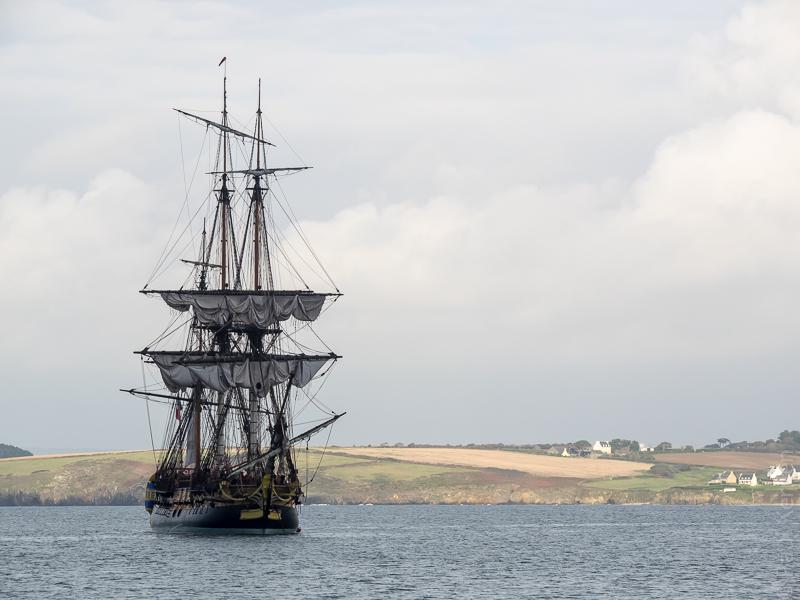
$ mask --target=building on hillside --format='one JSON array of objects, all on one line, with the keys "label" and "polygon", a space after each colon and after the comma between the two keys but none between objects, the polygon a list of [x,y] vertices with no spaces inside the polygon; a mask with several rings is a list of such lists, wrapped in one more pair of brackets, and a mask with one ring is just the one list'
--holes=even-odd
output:
[{"label": "building on hillside", "polygon": [[740,473],[738,480],[738,484],[744,486],[758,486],[758,480],[755,473],[744,474],[746,473]]},{"label": "building on hillside", "polygon": [[612,452],[610,443],[606,441],[596,441],[591,449],[595,452],[602,453],[600,454],[610,455]]},{"label": "building on hillside", "polygon": [[722,472],[717,474],[707,483],[712,484],[736,484],[738,481],[736,474],[732,471],[726,472]]},{"label": "building on hillside", "polygon": [[791,475],[786,473],[773,478],[768,482],[775,486],[787,486],[792,484],[793,482]]},{"label": "building on hillside", "polygon": [[767,479],[772,480],[784,475],[785,469],[784,465],[771,465],[768,469],[766,475]]},{"label": "building on hillside", "polygon": [[652,447],[645,443],[641,442],[639,442],[639,451],[642,452],[653,452],[655,451],[654,447]]},{"label": "building on hillside", "polygon": [[784,475],[793,483],[800,483],[800,470],[798,470],[796,466],[792,465],[784,465],[782,475]]},{"label": "building on hillside", "polygon": [[795,482],[800,482],[800,473],[794,465],[771,465],[768,470],[766,476],[768,480],[777,485],[789,485]]}]

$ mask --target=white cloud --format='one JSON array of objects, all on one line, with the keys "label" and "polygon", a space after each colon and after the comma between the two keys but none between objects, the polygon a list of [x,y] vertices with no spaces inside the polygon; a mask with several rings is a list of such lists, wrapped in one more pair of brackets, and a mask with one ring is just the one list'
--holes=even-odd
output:
[{"label": "white cloud", "polygon": [[[2,48],[3,68],[19,82],[19,97],[2,99],[5,114],[42,114],[44,119],[10,123],[14,185],[0,197],[0,273],[15,286],[1,306],[11,320],[2,354],[17,367],[4,373],[10,393],[27,401],[19,415],[24,443],[47,431],[54,445],[144,445],[138,409],[113,398],[114,388],[136,383],[138,364],[128,351],[147,343],[167,319],[163,309],[137,295],[169,232],[181,195],[173,115],[158,112],[175,104],[197,109],[217,105],[207,64],[228,53],[237,114],[249,114],[242,83],[270,62],[265,84],[272,117],[316,170],[284,184],[316,249],[346,295],[319,326],[326,340],[346,358],[328,385],[330,404],[351,411],[337,431],[338,440],[520,441],[617,435],[695,442],[714,437],[765,437],[786,426],[769,415],[785,411],[796,378],[783,365],[797,360],[800,325],[793,306],[800,289],[796,235],[800,218],[800,133],[796,121],[796,10],[792,2],[749,5],[726,25],[686,43],[694,26],[639,17],[656,35],[623,34],[613,19],[589,22],[555,10],[550,28],[535,20],[525,32],[506,16],[431,10],[423,22],[398,7],[285,13],[283,30],[265,37],[257,27],[210,45],[203,35],[209,22],[240,23],[250,8],[206,4],[175,31],[172,5],[152,3],[153,19],[125,4],[78,12],[56,5],[68,27],[50,25],[26,38],[23,25],[51,6],[20,10],[9,29],[20,39]],[[58,358],[34,385],[22,384],[39,363],[43,346]],[[24,432],[41,404],[54,418]],[[186,128],[186,162],[191,168],[193,136]],[[650,406],[668,407],[657,421],[647,416]],[[49,116],[45,107],[55,97],[61,112]],[[69,294],[67,303],[52,302],[52,293]],[[87,421],[75,405],[99,415]]]},{"label": "white cloud", "polygon": [[[581,424],[587,414],[610,411],[609,434],[625,420],[646,422],[647,404],[670,402],[685,416],[689,410],[735,432],[740,411],[753,412],[755,407],[726,386],[741,385],[723,365],[743,367],[761,406],[781,407],[789,390],[774,390],[772,364],[799,354],[800,324],[795,308],[800,291],[800,251],[796,245],[800,216],[800,182],[795,157],[800,155],[800,128],[785,117],[762,111],[746,111],[671,137],[657,150],[652,165],[630,188],[581,186],[564,189],[518,188],[500,191],[483,203],[443,198],[382,208],[367,204],[340,213],[332,221],[305,225],[325,255],[337,258],[342,288],[348,292],[332,337],[346,340],[351,360],[363,369],[384,372],[385,357],[398,355],[396,377],[387,376],[396,405],[376,408],[366,399],[362,410],[392,414],[393,422],[403,421],[411,396],[430,398],[423,410],[435,422],[460,421],[460,409],[478,410],[483,403],[495,406],[484,381],[493,381],[506,406],[561,428],[556,415]],[[556,384],[543,391],[521,382],[544,378],[554,369],[578,378],[600,379],[605,389],[580,391],[580,418],[574,421],[552,406],[570,395]],[[602,379],[628,373],[631,381],[656,368],[675,380],[659,389],[618,387]],[[692,435],[708,429],[708,423],[689,427],[678,418],[672,425]],[[637,425],[656,438],[668,433],[648,425]],[[507,424],[521,440],[527,425]],[[693,379],[692,389],[680,389],[680,381]],[[609,392],[618,397],[590,406]],[[507,397],[501,390],[511,387],[516,397]],[[409,430],[418,426],[413,418],[406,418]],[[766,408],[763,429],[769,435],[769,426]],[[433,382],[420,391],[419,382]]]},{"label": "white cloud", "polygon": [[6,292],[0,300],[0,309],[5,316],[0,356],[5,365],[3,401],[14,415],[18,433],[23,423],[29,423],[26,436],[42,447],[84,446],[114,446],[120,436],[108,422],[109,418],[139,418],[139,411],[116,391],[138,373],[138,363],[131,352],[148,341],[142,338],[142,322],[151,321],[153,335],[166,317],[142,302],[136,291],[147,275],[150,261],[169,233],[160,215],[164,200],[153,188],[122,170],[111,170],[97,175],[82,194],[42,187],[13,189],[0,196],[0,272],[4,276]]},{"label": "white cloud", "polygon": [[694,41],[693,52],[686,58],[695,82],[727,103],[784,111],[796,118],[800,115],[800,40],[793,34],[800,19],[800,4],[791,0],[772,0],[768,2],[750,2],[732,19],[721,32],[698,35]]},{"label": "white cloud", "polygon": [[[407,203],[381,208],[368,203],[339,213],[332,221],[305,225],[325,256],[335,257],[342,288],[348,290],[354,318],[369,319],[368,330],[379,329],[387,306],[393,319],[382,327],[408,333],[412,345],[419,329],[448,335],[427,341],[424,352],[462,352],[477,332],[488,337],[480,342],[498,353],[509,341],[515,349],[534,337],[542,355],[592,361],[605,340],[615,338],[622,327],[631,338],[602,360],[664,359],[671,355],[726,358],[752,353],[755,344],[764,351],[785,346],[797,332],[770,330],[759,340],[763,322],[739,323],[747,332],[725,326],[731,310],[750,308],[759,296],[781,291],[763,285],[750,290],[752,277],[778,276],[777,285],[788,285],[799,260],[794,238],[800,216],[800,179],[792,158],[800,147],[800,129],[781,116],[752,111],[678,135],[664,143],[647,172],[630,189],[584,186],[561,189],[517,188],[499,191],[483,203],[439,197],[424,204]],[[729,335],[698,342],[697,335],[707,328],[729,329]],[[491,335],[497,325],[517,330],[516,339]],[[585,320],[594,324],[589,331],[577,325]],[[663,330],[658,325],[659,316],[668,318]],[[741,295],[730,297],[732,285]]]}]

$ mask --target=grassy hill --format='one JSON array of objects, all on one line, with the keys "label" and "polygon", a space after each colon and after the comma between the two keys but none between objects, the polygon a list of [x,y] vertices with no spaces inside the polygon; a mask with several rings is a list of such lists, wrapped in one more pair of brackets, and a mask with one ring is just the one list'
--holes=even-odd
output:
[{"label": "grassy hill", "polygon": [[[308,503],[620,503],[643,502],[685,503],[800,502],[800,490],[749,489],[746,493],[724,494],[705,485],[715,468],[692,467],[671,477],[658,477],[650,473],[648,464],[625,461],[552,457],[495,450],[472,450],[449,448],[404,449],[364,448],[332,448],[323,455],[319,450],[298,453],[298,466],[303,480],[314,478],[305,488]],[[0,505],[59,504],[139,504],[146,480],[155,468],[152,451],[40,456],[0,460]]]},{"label": "grassy hill", "polygon": [[138,503],[142,497],[145,481],[153,471],[153,452],[125,452],[38,456],[0,460],[0,504],[26,504],[33,503],[56,504],[127,504]]}]

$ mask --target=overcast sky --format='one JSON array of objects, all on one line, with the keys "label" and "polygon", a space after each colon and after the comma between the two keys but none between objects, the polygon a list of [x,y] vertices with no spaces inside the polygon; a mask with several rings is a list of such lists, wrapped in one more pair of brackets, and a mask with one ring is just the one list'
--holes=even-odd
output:
[{"label": "overcast sky", "polygon": [[216,63],[227,55],[231,110],[241,124],[252,123],[257,77],[263,77],[265,110],[284,165],[303,159],[316,169],[283,183],[304,228],[345,296],[318,326],[326,341],[345,357],[325,387],[326,404],[347,412],[331,438],[335,443],[416,442],[533,442],[619,437],[700,445],[718,438],[760,440],[797,427],[800,335],[800,2],[588,1],[550,2],[366,2],[360,3],[0,2],[0,275],[2,282],[0,441],[37,449],[123,449],[149,446],[144,404],[115,390],[142,382],[139,361],[133,354],[162,329],[169,314],[137,293],[153,268],[183,201],[183,164],[193,166],[192,124],[179,123],[171,107],[218,110],[222,74]]}]

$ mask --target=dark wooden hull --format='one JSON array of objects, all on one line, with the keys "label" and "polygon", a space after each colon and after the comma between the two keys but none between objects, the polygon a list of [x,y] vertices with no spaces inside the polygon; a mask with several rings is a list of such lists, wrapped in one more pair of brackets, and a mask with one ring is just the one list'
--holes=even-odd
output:
[{"label": "dark wooden hull", "polygon": [[[240,505],[205,506],[181,508],[155,506],[150,516],[150,524],[155,531],[170,533],[238,534],[248,534],[267,535],[300,533],[298,510],[293,507],[273,507],[273,519],[266,514],[253,518],[253,509]],[[280,518],[275,518],[276,513],[280,513]]]}]

